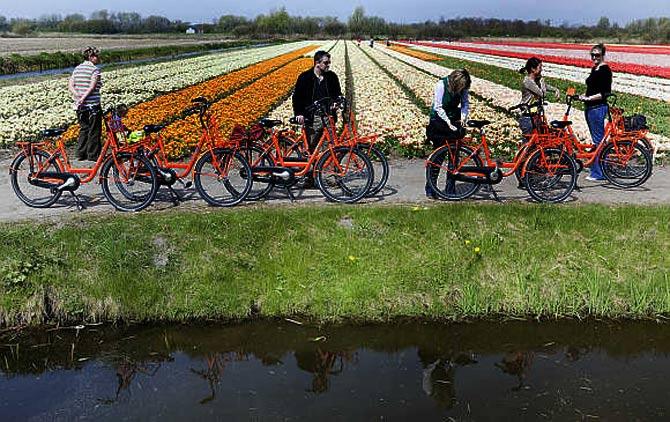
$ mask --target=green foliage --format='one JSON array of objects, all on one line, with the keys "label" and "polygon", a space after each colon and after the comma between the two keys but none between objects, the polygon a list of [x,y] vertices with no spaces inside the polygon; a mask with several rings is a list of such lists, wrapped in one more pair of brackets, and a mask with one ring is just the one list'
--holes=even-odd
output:
[{"label": "green foliage", "polygon": [[421,145],[411,144],[403,144],[396,138],[392,136],[385,136],[381,142],[377,144],[380,150],[387,156],[398,156],[406,158],[424,158],[430,153],[432,149],[430,145],[426,144]]},{"label": "green foliage", "polygon": [[[5,241],[0,241],[3,276],[0,291],[0,315],[20,321],[21,311],[30,312],[35,288],[48,281],[50,295],[57,298],[50,315],[132,320],[185,320],[195,318],[244,318],[251,314],[250,304],[256,304],[253,313],[268,317],[286,317],[299,314],[319,320],[353,319],[372,320],[411,316],[452,319],[509,316],[538,317],[651,317],[670,314],[670,260],[666,253],[670,243],[670,224],[667,220],[668,207],[616,207],[589,205],[574,207],[539,206],[518,203],[505,205],[459,204],[351,207],[345,206],[216,210],[133,215],[95,216],[55,225],[26,223],[0,226]],[[158,266],[156,256],[168,257]],[[62,255],[61,262],[46,258]]]},{"label": "green foliage", "polygon": [[45,256],[33,249],[21,250],[17,256],[8,256],[0,262],[0,290],[12,291],[21,290],[31,290],[35,287],[38,276],[47,268],[52,268],[60,264],[61,260],[55,257],[51,257]]}]

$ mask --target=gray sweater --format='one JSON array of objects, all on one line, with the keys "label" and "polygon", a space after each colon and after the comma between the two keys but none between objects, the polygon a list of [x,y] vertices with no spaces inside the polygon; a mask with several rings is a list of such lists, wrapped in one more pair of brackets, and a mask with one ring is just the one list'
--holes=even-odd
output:
[{"label": "gray sweater", "polygon": [[558,89],[550,85],[545,82],[544,78],[541,78],[539,85],[531,77],[527,75],[524,79],[522,84],[521,95],[521,103],[526,103],[536,102],[547,96],[546,95],[548,90],[556,91],[557,93]]}]

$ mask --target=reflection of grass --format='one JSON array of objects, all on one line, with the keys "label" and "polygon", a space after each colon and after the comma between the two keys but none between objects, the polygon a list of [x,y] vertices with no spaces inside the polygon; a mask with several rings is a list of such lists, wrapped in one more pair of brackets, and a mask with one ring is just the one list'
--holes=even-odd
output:
[{"label": "reflection of grass", "polygon": [[[617,92],[618,99],[617,105],[625,109],[626,115],[638,113],[645,114],[651,124],[652,132],[666,136],[670,136],[670,102],[652,99],[625,93]],[[450,68],[466,68],[475,76],[510,88],[519,90],[523,76],[513,70],[477,62],[444,56],[444,60],[438,63]],[[585,84],[554,78],[546,78],[548,83],[560,89],[563,97],[568,87],[574,87],[579,94],[586,91]],[[583,109],[583,104],[575,102],[576,108]],[[556,101],[552,92],[549,96],[549,100]]]},{"label": "reflection of grass", "polygon": [[[411,206],[377,207],[302,207],[295,209],[248,209],[93,217],[56,225],[26,223],[1,226],[0,268],[19,268],[14,264],[38,253],[37,266],[21,266],[19,274],[0,285],[0,318],[13,323],[23,320],[38,322],[43,312],[62,319],[186,320],[193,318],[243,318],[256,313],[267,317],[301,315],[325,321],[346,318],[375,321],[397,316],[410,316],[454,319],[499,316],[543,316],[652,317],[670,312],[670,262],[666,252],[670,244],[670,226],[667,222],[668,207],[611,207],[592,205],[573,207],[549,207],[520,204],[496,205],[447,204],[418,209]],[[156,265],[155,256],[167,256],[167,265]]]}]

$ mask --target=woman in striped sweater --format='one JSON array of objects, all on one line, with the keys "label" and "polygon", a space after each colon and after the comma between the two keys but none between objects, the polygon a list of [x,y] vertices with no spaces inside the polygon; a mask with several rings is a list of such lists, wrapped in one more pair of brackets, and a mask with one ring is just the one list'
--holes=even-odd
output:
[{"label": "woman in striped sweater", "polygon": [[98,48],[88,47],[83,51],[84,61],[75,68],[69,81],[68,87],[74,101],[74,107],[80,127],[77,149],[77,156],[80,161],[88,160],[96,161],[100,153],[101,147],[102,121],[102,113],[100,97],[100,90],[102,83],[99,69],[97,65],[100,61]]}]

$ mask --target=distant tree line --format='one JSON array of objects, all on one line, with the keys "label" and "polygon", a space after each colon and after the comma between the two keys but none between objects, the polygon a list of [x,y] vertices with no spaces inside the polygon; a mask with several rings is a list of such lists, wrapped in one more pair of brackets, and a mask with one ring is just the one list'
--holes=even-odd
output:
[{"label": "distant tree line", "polygon": [[606,17],[601,17],[596,25],[572,25],[568,23],[555,24],[550,21],[535,20],[531,21],[484,18],[456,18],[405,24],[394,23],[377,16],[367,16],[362,7],[357,7],[346,22],[340,22],[337,17],[311,17],[291,16],[282,8],[251,18],[227,14],[209,23],[190,23],[153,15],[144,17],[134,12],[112,12],[101,10],[92,13],[88,18],[81,14],[59,15],[46,15],[36,19],[12,18],[0,17],[0,32],[10,32],[17,35],[27,35],[33,32],[60,32],[102,34],[183,33],[190,27],[201,33],[216,33],[242,37],[298,36],[308,37],[321,36],[339,37],[343,36],[358,37],[423,38],[457,39],[467,37],[517,37],[562,38],[568,40],[580,40],[594,38],[611,38],[623,40],[639,39],[648,42],[670,42],[670,17],[657,17],[635,20],[623,26],[613,23]]}]

